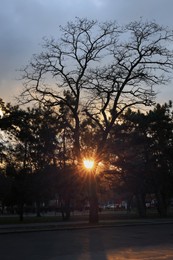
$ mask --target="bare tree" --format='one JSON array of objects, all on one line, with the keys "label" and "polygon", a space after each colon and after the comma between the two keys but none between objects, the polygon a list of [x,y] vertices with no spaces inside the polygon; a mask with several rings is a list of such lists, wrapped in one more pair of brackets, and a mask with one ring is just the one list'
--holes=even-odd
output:
[{"label": "bare tree", "polygon": [[69,22],[66,27],[60,27],[62,35],[58,42],[54,39],[45,39],[43,47],[45,51],[38,55],[34,56],[30,64],[24,70],[23,78],[25,81],[25,88],[21,95],[23,102],[29,102],[35,100],[43,102],[49,105],[58,106],[63,103],[65,105],[69,108],[74,119],[73,124],[69,124],[69,126],[74,133],[74,144],[77,157],[80,157],[79,129],[80,123],[80,105],[82,97],[82,89],[87,84],[89,69],[94,66],[94,62],[98,64],[103,59],[102,54],[105,56],[109,55],[108,47],[113,46],[117,40],[118,29],[115,23],[109,23],[99,24],[95,21],[89,21],[86,19],[77,19],[75,23]]},{"label": "bare tree", "polygon": [[163,85],[169,82],[173,66],[173,54],[171,47],[173,36],[172,32],[152,22],[151,23],[139,21],[140,22],[133,22],[127,25],[119,36],[119,41],[111,47],[114,47],[110,50],[111,56],[111,60],[103,67],[100,66],[92,70],[88,79],[89,84],[88,84],[87,88],[92,94],[93,98],[89,100],[85,110],[87,115],[94,121],[95,121],[100,128],[102,135],[97,153],[101,154],[105,143],[110,132],[117,118],[129,107],[142,106],[149,106],[154,105],[156,93],[154,89],[155,85]]},{"label": "bare tree", "polygon": [[[66,27],[60,27],[61,31],[61,38],[57,41],[54,39],[44,39],[43,52],[34,56],[30,64],[23,71],[24,89],[19,99],[24,102],[39,101],[51,106],[66,106],[73,120],[68,121],[69,116],[65,118],[67,127],[72,131],[74,139],[74,155],[79,163],[82,157],[81,152],[81,140],[80,127],[84,115],[94,122],[100,130],[100,137],[95,149],[95,156],[97,159],[96,166],[102,155],[110,132],[117,118],[128,108],[137,105],[152,105],[156,94],[153,86],[167,83],[173,67],[173,54],[171,47],[173,36],[172,31],[162,27],[153,22],[133,22],[123,27],[119,26],[114,22],[99,23],[95,21],[77,18],[74,22],[69,22]],[[96,186],[92,188],[95,198],[94,207],[96,208],[97,201],[96,194]],[[98,218],[96,211],[91,221],[97,222]]]}]

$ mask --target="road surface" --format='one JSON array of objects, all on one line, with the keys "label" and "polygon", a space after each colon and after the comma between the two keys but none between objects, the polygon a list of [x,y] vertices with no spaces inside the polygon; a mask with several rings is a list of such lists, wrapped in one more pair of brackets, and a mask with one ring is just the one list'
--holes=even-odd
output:
[{"label": "road surface", "polygon": [[0,259],[3,260],[125,260],[129,259],[134,260],[173,260],[173,224],[158,224],[156,225],[144,225],[120,227],[98,228],[87,229],[65,230],[47,231],[26,233],[8,234],[0,234]]}]

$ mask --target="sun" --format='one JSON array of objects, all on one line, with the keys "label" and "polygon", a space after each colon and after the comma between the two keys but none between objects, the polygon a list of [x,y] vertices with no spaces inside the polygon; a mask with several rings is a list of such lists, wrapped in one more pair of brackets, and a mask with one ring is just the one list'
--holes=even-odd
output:
[{"label": "sun", "polygon": [[94,160],[92,159],[84,159],[83,162],[85,168],[88,169],[92,169],[94,166]]}]

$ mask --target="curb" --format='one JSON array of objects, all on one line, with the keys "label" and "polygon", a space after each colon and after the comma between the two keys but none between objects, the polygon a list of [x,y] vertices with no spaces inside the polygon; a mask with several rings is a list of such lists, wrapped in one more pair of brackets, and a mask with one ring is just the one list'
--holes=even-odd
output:
[{"label": "curb", "polygon": [[56,231],[71,230],[93,229],[102,228],[121,227],[135,226],[154,225],[173,224],[173,220],[168,220],[166,221],[149,221],[129,222],[120,222],[114,223],[116,222],[109,223],[89,224],[83,223],[77,224],[65,224],[61,226],[57,224],[57,225],[34,226],[30,226],[20,227],[21,226],[15,227],[0,227],[0,235],[9,234],[23,233],[40,232]]}]

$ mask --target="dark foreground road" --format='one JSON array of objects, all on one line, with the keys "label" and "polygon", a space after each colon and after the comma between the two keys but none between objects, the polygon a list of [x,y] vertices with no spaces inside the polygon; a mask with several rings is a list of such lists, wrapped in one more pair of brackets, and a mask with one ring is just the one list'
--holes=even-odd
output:
[{"label": "dark foreground road", "polygon": [[135,260],[139,259],[156,260],[173,260],[173,224],[160,224],[156,225],[152,225],[116,227],[88,229],[68,230],[26,233],[10,234],[4,234],[0,235],[0,260],[69,260],[124,260],[128,259]]}]

